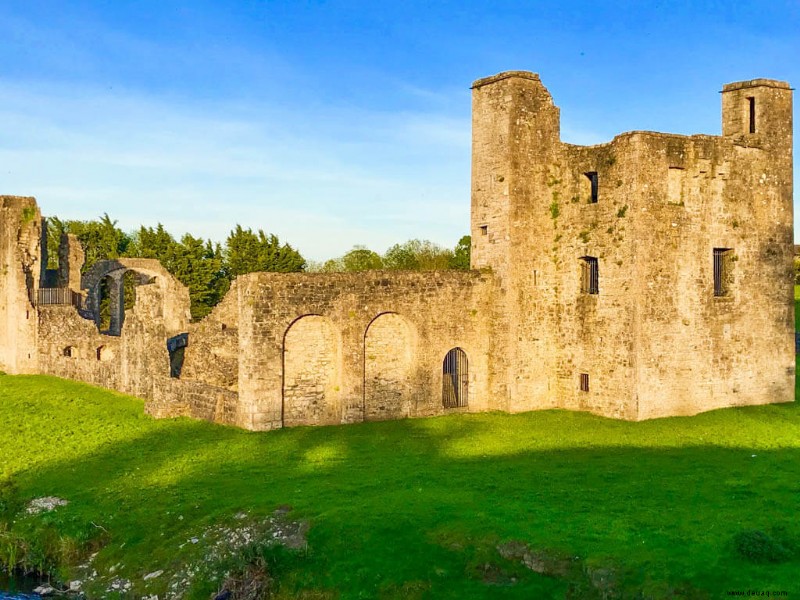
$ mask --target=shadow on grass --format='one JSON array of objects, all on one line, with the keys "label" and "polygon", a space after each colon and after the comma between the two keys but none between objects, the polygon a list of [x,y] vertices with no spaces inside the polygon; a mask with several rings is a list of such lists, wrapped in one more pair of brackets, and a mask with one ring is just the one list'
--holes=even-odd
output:
[{"label": "shadow on grass", "polygon": [[[630,423],[559,411],[517,415],[487,414],[318,428],[300,428],[257,434],[186,420],[152,423],[131,439],[107,443],[80,459],[59,460],[56,447],[47,463],[14,476],[24,499],[52,494],[71,500],[52,522],[65,531],[74,523],[91,523],[108,531],[108,544],[97,559],[100,567],[123,562],[127,576],[134,580],[181,556],[179,545],[211,523],[226,520],[240,510],[266,515],[279,505],[292,505],[296,517],[311,520],[310,553],[282,575],[283,586],[296,592],[303,588],[337,590],[342,598],[375,597],[498,598],[563,597],[570,582],[519,570],[497,556],[498,542],[521,539],[531,547],[576,557],[585,565],[608,566],[628,589],[649,590],[658,598],[683,586],[714,598],[736,589],[793,589],[800,564],[796,557],[784,564],[756,565],[737,557],[731,540],[744,529],[780,530],[791,539],[800,539],[796,515],[800,506],[800,413],[795,406],[769,406],[713,412],[693,418]],[[513,573],[513,577],[486,578],[493,569]]]}]

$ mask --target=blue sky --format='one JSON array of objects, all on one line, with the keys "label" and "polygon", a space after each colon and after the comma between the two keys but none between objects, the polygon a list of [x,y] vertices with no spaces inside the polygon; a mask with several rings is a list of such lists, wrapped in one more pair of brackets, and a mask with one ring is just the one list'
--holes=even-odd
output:
[{"label": "blue sky", "polygon": [[221,241],[236,223],[275,233],[315,261],[339,255],[359,243],[381,252],[394,243],[421,237],[452,247],[469,228],[470,82],[512,68],[538,72],[561,108],[563,140],[581,144],[600,143],[625,130],[640,129],[684,133],[720,133],[719,92],[723,83],[758,77],[777,78],[800,86],[800,2],[467,2],[169,2],[4,0],[0,6],[0,193],[36,196],[45,214],[86,220],[108,212],[124,229],[161,222],[176,235],[187,231]]}]

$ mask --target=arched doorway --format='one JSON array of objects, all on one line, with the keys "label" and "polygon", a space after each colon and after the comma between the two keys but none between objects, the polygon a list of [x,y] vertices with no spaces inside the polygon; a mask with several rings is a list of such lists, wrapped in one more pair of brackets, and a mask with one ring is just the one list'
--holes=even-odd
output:
[{"label": "arched doorway", "polygon": [[306,315],[293,322],[284,334],[283,353],[283,426],[339,424],[342,412],[340,386],[341,367],[339,337],[330,319],[319,315]]},{"label": "arched doorway", "polygon": [[450,350],[446,355],[443,362],[443,383],[442,400],[444,408],[456,408],[468,406],[468,361],[467,356],[463,349],[457,347]]},{"label": "arched doorway", "polygon": [[384,313],[377,316],[370,324],[365,332],[364,347],[364,420],[373,420],[396,419],[410,416],[412,410],[414,383],[412,379],[412,369],[414,357],[416,353],[416,337],[414,329],[407,319],[396,313]]}]

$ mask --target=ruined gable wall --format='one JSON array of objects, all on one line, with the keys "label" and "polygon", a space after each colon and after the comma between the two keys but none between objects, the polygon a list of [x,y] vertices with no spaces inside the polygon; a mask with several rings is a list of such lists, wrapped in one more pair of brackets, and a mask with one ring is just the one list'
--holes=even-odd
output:
[{"label": "ruined gable wall", "polygon": [[[725,406],[792,401],[794,397],[794,334],[792,286],[792,204],[781,199],[770,179],[770,157],[764,150],[735,144],[731,139],[700,136],[685,138],[655,134],[638,135],[642,158],[643,203],[636,215],[639,260],[637,264],[639,326],[637,340],[637,386],[640,418],[681,414],[688,415]],[[713,248],[731,248],[733,256],[730,294],[714,297]]]},{"label": "ruined gable wall", "polygon": [[[495,318],[492,300],[493,276],[474,272],[444,272],[422,273],[369,272],[355,274],[250,274],[239,278],[239,390],[240,404],[237,425],[257,430],[281,427],[283,419],[284,338],[296,342],[287,352],[316,353],[325,336],[293,336],[290,328],[301,323],[303,316],[316,315],[329,325],[336,341],[333,354],[336,363],[326,402],[339,407],[335,422],[355,422],[365,419],[364,377],[366,337],[370,323],[382,313],[397,313],[410,324],[418,341],[409,369],[415,390],[398,398],[369,398],[368,404],[379,407],[408,401],[410,417],[445,413],[442,403],[442,363],[447,352],[455,347],[463,347],[469,358],[469,410],[485,410],[496,407],[491,401],[488,344]],[[375,408],[367,418],[381,418],[381,408]],[[319,401],[318,389],[309,395],[309,402]],[[328,414],[324,422],[333,421]],[[326,386],[320,381],[315,386]]]},{"label": "ruined gable wall", "polygon": [[235,280],[224,299],[201,322],[189,324],[189,343],[186,347],[181,379],[206,383],[210,385],[236,391],[238,386],[239,358],[239,337],[238,333],[239,303],[238,284]]},{"label": "ruined gable wall", "polygon": [[15,374],[36,372],[36,321],[34,308],[29,299],[29,290],[38,288],[41,268],[39,247],[41,236],[41,215],[34,199],[29,197],[0,196],[0,370]]}]

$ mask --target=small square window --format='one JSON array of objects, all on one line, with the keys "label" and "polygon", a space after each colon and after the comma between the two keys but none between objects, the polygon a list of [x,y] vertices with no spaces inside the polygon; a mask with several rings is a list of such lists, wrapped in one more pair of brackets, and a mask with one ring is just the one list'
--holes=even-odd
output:
[{"label": "small square window", "polygon": [[481,226],[480,227],[480,231],[482,236],[488,235],[488,227],[487,225],[483,225]]}]

